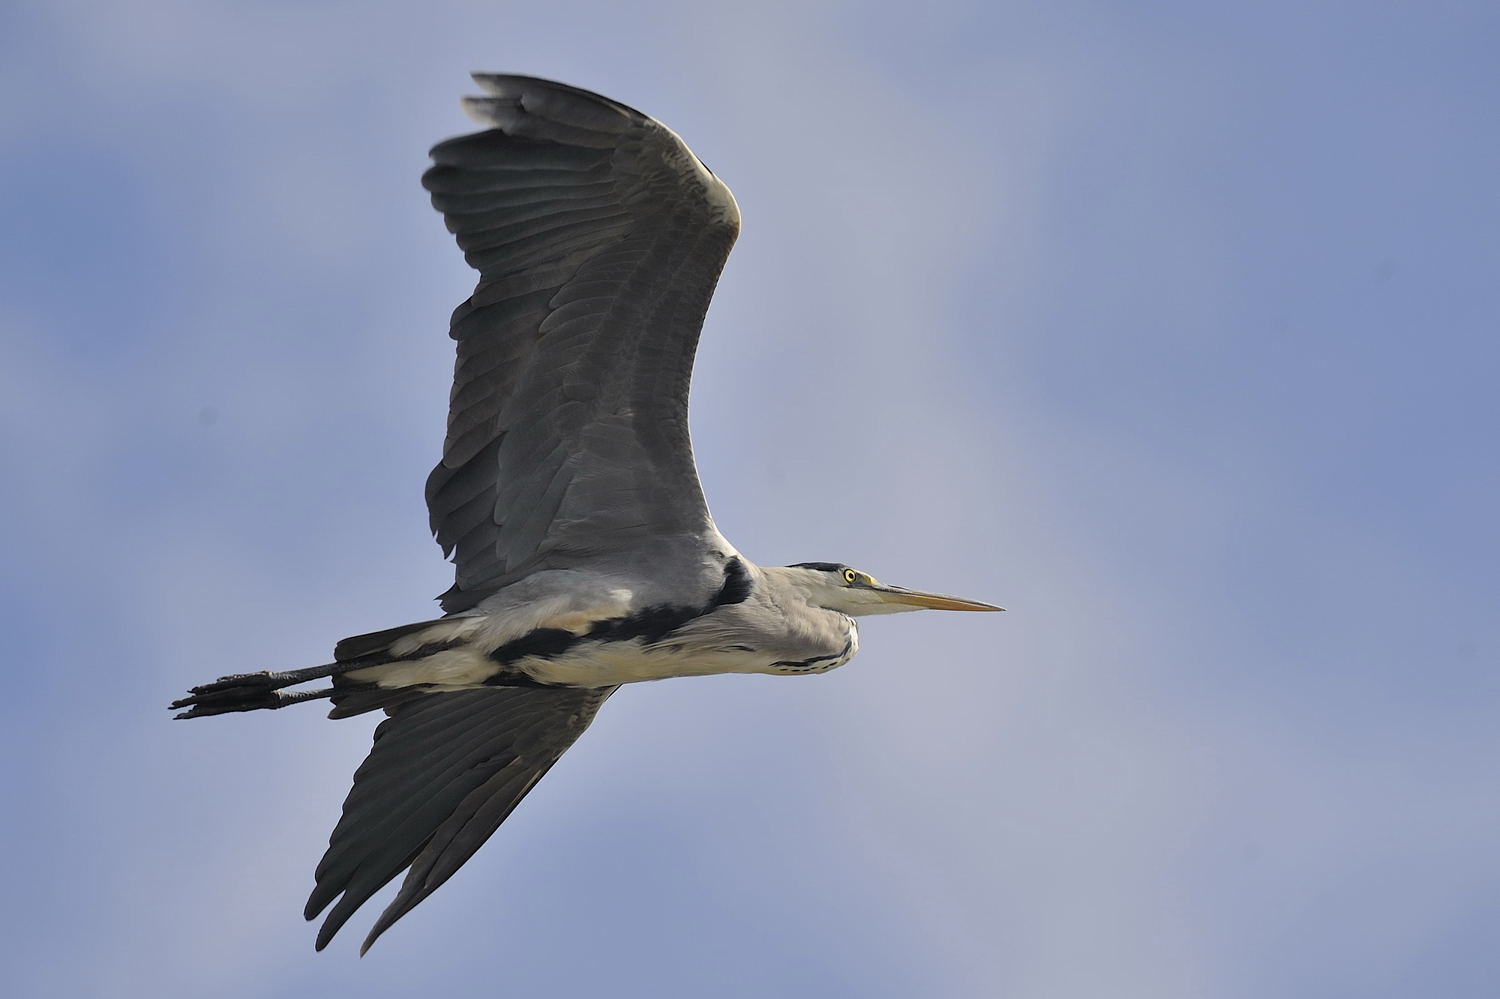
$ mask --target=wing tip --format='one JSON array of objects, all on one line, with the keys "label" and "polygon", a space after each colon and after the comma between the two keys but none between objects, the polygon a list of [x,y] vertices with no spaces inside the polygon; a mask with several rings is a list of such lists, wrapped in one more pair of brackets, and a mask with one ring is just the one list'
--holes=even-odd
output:
[{"label": "wing tip", "polygon": [[[477,124],[490,128],[505,128],[495,110],[502,100],[498,97],[467,96],[460,97],[460,105],[465,115]],[[518,102],[510,102],[516,110],[520,110]]]},{"label": "wing tip", "polygon": [[476,71],[469,74],[485,96],[465,96],[460,103],[468,116],[481,124],[504,128],[521,124],[520,119],[533,116],[547,122],[552,130],[561,130],[560,137],[597,145],[582,138],[589,135],[618,137],[651,118],[638,110],[595,92],[539,77]]}]

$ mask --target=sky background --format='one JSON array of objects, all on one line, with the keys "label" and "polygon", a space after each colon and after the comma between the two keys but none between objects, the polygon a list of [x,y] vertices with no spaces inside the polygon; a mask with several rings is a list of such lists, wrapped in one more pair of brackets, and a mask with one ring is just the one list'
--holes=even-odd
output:
[{"label": "sky background", "polygon": [[[3,963],[10,995],[257,996],[1046,997],[1493,996],[1500,977],[1500,459],[1500,197],[1500,9],[1492,3],[464,3],[8,2],[0,13],[0,619],[6,641]],[[720,528],[755,561],[843,560],[891,581],[1005,603],[1006,616],[923,614],[867,621],[857,661],[818,678],[719,677],[627,688],[468,867],[357,960],[357,947],[388,891],[319,956],[299,913],[373,720],[326,721],[317,707],[174,723],[164,707],[186,687],[225,673],[323,663],[337,638],[429,617],[452,575],[427,533],[421,485],[440,448],[452,358],[446,318],[474,281],[417,183],[431,143],[470,128],[458,107],[470,68],[535,73],[597,90],[666,120],[737,193],[745,228],[709,316],[692,401],[700,469]]]}]

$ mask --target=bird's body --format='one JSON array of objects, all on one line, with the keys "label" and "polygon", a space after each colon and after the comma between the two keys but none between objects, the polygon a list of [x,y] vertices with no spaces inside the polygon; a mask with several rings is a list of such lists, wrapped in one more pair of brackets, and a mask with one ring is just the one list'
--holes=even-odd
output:
[{"label": "bird's body", "polygon": [[456,584],[440,598],[446,616],[343,640],[324,667],[235,675],[197,687],[175,705],[187,718],[330,698],[333,718],[385,710],[371,754],[358,771],[305,911],[309,920],[332,904],[316,942],[320,949],[366,899],[404,869],[408,876],[364,946],[447,879],[492,833],[622,684],[719,673],[816,674],[844,664],[859,650],[855,616],[912,609],[997,610],[989,604],[895,588],[840,563],[756,567],[718,532],[702,496],[687,431],[688,385],[699,328],[741,219],[733,196],[673,132],[629,107],[585,91],[527,77],[475,75],[489,97],[466,99],[466,109],[488,129],[439,144],[423,181],[481,280],[451,319],[458,356],[443,458],[427,480],[433,534],[456,565]]},{"label": "bird's body", "polygon": [[340,674],[350,686],[369,683],[379,688],[404,689],[425,684],[438,691],[500,686],[610,687],[632,682],[725,673],[779,673],[822,672],[847,662],[858,648],[856,622],[846,614],[801,601],[774,604],[776,592],[810,588],[810,584],[756,585],[770,575],[793,579],[816,574],[811,570],[777,567],[759,568],[736,554],[725,559],[721,578],[683,602],[652,594],[649,582],[571,570],[546,570],[503,589],[472,610],[431,623],[391,641],[388,650],[397,660]]}]

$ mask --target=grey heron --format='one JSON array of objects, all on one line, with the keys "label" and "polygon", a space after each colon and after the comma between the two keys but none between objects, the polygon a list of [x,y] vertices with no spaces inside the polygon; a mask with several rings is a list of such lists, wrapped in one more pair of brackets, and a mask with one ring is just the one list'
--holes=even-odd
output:
[{"label": "grey heron", "polygon": [[622,104],[579,89],[526,76],[474,74],[486,96],[465,98],[463,107],[486,129],[439,143],[422,181],[480,280],[450,320],[458,354],[442,458],[426,482],[431,530],[456,567],[454,585],[439,598],[444,616],[337,642],[332,663],[313,668],[234,675],[195,688],[171,706],[187,718],[330,699],[333,719],[383,709],[371,752],[356,773],[304,912],[310,921],[332,905],[315,939],[319,951],[372,894],[405,870],[405,880],[360,950],[441,885],[482,845],[623,684],[690,675],[823,673],[848,661],[858,650],[857,616],[921,609],[995,611],[992,604],[887,585],[847,565],[816,561],[781,567],[757,567],[721,536],[705,504],[690,445],[687,416],[690,372],[704,314],[739,228],[740,212],[728,188],[664,125]]}]

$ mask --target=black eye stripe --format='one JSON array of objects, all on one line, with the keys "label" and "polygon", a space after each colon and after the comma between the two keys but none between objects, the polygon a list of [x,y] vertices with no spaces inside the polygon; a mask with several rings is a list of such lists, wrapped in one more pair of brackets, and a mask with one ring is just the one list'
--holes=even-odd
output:
[{"label": "black eye stripe", "polygon": [[838,572],[848,567],[837,563],[825,562],[806,562],[793,564],[789,567],[809,569],[817,571],[834,572]]}]

